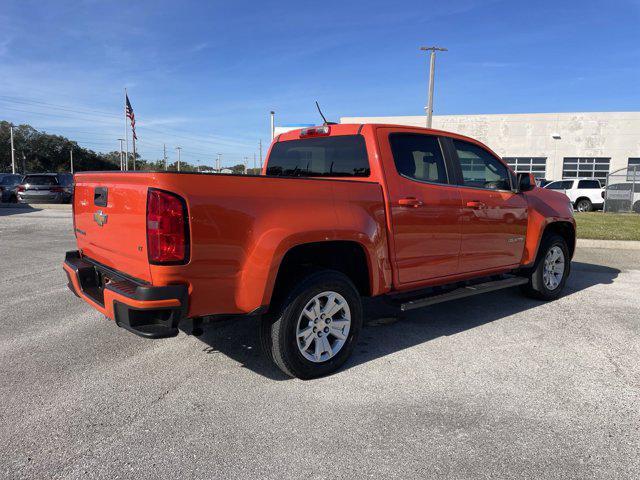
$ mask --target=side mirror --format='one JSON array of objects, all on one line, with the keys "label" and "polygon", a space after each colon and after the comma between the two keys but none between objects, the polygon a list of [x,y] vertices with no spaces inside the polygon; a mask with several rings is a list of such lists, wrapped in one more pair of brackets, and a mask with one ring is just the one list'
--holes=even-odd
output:
[{"label": "side mirror", "polygon": [[523,192],[532,190],[535,186],[535,177],[530,173],[517,173],[518,192]]}]

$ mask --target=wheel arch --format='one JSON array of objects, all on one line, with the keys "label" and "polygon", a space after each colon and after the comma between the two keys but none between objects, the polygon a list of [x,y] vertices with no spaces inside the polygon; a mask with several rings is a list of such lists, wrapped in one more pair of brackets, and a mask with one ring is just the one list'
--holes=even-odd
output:
[{"label": "wheel arch", "polygon": [[[576,233],[575,226],[573,223],[566,221],[554,221],[547,224],[540,237],[538,244],[538,250],[543,238],[547,235],[555,233],[561,236],[566,242],[570,258],[572,258],[574,254],[576,245]],[[538,253],[536,252],[536,258]]]},{"label": "wheel arch", "polygon": [[538,256],[541,244],[545,236],[552,233],[555,233],[565,238],[571,259],[575,251],[576,243],[576,232],[575,223],[567,219],[561,218],[559,219],[549,219],[541,228],[537,229],[529,230],[527,234],[527,240],[523,254],[523,260],[522,267],[528,268],[534,265]]},{"label": "wheel arch", "polygon": [[303,277],[311,272],[321,269],[335,270],[342,273],[348,277],[362,296],[370,296],[373,290],[372,283],[372,266],[370,257],[365,246],[355,241],[347,240],[327,240],[300,244],[293,246],[287,250],[279,263],[270,292],[265,292],[265,298],[270,310],[277,308],[293,285]]}]

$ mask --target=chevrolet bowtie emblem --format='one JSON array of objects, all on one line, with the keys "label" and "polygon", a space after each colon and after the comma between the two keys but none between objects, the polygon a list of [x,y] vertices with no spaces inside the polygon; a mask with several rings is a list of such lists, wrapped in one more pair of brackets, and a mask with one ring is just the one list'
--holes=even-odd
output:
[{"label": "chevrolet bowtie emblem", "polygon": [[101,227],[106,223],[107,223],[108,215],[103,213],[101,210],[98,210],[94,215],[93,217],[95,222]]}]

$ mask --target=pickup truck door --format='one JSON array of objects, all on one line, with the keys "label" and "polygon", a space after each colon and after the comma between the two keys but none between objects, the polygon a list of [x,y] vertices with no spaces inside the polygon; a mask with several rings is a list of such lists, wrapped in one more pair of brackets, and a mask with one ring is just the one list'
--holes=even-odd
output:
[{"label": "pickup truck door", "polygon": [[407,285],[457,273],[461,237],[460,232],[461,199],[459,188],[450,182],[447,163],[439,137],[425,134],[419,131],[382,128],[377,130],[382,163],[385,175],[391,227],[395,269],[395,282],[400,285]]},{"label": "pickup truck door", "polygon": [[523,195],[513,192],[512,187],[513,177],[505,163],[484,148],[477,144],[457,139],[448,139],[450,147],[448,150],[454,158],[454,165],[457,169],[463,208],[460,265],[460,272],[465,273],[491,269],[520,264],[524,249],[528,214],[527,202]]}]

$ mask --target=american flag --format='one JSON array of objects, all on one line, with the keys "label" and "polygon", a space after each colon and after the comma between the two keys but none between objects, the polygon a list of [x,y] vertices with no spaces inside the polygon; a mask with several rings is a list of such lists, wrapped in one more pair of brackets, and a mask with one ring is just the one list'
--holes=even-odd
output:
[{"label": "american flag", "polygon": [[135,129],[135,115],[132,107],[129,100],[128,95],[126,95],[126,116],[130,119],[133,136],[133,139],[137,140],[137,137]]}]

